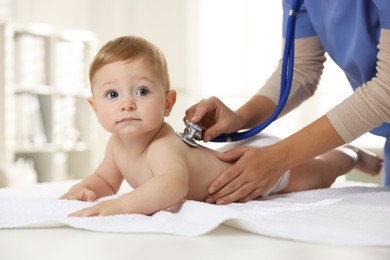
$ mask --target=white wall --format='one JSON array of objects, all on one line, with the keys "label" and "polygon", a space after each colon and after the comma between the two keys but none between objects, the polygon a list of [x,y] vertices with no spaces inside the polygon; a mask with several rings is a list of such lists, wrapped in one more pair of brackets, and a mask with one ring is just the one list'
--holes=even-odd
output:
[{"label": "white wall", "polygon": [[[23,23],[38,22],[49,23],[60,29],[78,28],[94,31],[102,43],[112,38],[125,34],[134,34],[145,37],[161,48],[165,54],[169,63],[172,86],[179,90],[179,98],[173,114],[168,120],[177,129],[183,128],[181,120],[187,107],[197,100],[213,95],[217,95],[232,107],[237,107],[253,94],[266,79],[275,66],[280,53],[281,21],[281,1],[271,1],[245,0],[10,0],[12,10],[11,17],[14,21]],[[281,136],[287,136],[326,112],[350,93],[350,88],[344,76],[330,60],[327,65],[317,95],[300,109],[271,126],[268,130]],[[360,139],[365,146],[382,146],[383,140],[369,136]],[[105,132],[100,130],[101,139],[106,137]],[[102,147],[96,150],[103,151]]]},{"label": "white wall", "polygon": [[170,64],[172,77],[173,85],[182,86],[185,84],[186,72],[184,64],[186,64],[186,43],[187,27],[186,23],[187,1],[177,0],[166,0],[162,1],[156,0],[12,0],[12,19],[17,22],[24,23],[38,22],[51,24],[59,29],[84,29],[94,31],[102,44],[115,37],[127,34],[135,34],[146,38],[154,43],[163,50]]},{"label": "white wall", "polygon": [[[11,18],[14,23],[49,23],[59,30],[66,29],[83,29],[93,31],[99,40],[99,46],[112,38],[128,34],[132,34],[144,37],[159,46],[166,56],[169,65],[172,87],[179,89],[184,88],[187,84],[187,37],[188,33],[187,26],[187,6],[191,1],[174,0],[52,0],[11,0]],[[99,140],[96,144],[96,161],[103,155],[105,139],[109,136],[101,127],[97,127],[98,131],[97,135]],[[186,103],[179,101],[174,111],[178,114],[173,114],[169,121],[178,127],[182,127],[180,107],[187,107]]]}]

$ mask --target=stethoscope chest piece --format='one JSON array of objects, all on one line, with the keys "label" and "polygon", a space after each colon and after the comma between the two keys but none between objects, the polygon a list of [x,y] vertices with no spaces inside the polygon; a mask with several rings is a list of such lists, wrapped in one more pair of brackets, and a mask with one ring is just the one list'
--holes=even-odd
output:
[{"label": "stethoscope chest piece", "polygon": [[176,132],[176,133],[185,143],[193,147],[199,146],[195,140],[202,140],[203,136],[203,131],[199,126],[195,124],[190,121],[186,121],[186,126],[183,132],[184,133]]}]

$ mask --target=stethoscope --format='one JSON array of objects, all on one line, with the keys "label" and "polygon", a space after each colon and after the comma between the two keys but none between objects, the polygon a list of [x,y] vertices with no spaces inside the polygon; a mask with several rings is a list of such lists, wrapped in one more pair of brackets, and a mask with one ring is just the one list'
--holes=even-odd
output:
[{"label": "stethoscope", "polygon": [[[279,101],[272,115],[265,121],[256,127],[245,131],[227,134],[223,134],[211,140],[213,142],[229,142],[242,140],[253,136],[259,133],[272,123],[279,115],[283,109],[287,101],[291,88],[293,78],[294,64],[294,48],[295,32],[296,16],[304,0],[292,0],[292,4],[287,23],[286,36],[282,64],[282,69],[280,91]],[[186,126],[183,133],[176,132],[183,141],[191,146],[196,147],[198,143],[194,140],[203,140],[203,130],[197,125],[189,121],[185,121]]]}]

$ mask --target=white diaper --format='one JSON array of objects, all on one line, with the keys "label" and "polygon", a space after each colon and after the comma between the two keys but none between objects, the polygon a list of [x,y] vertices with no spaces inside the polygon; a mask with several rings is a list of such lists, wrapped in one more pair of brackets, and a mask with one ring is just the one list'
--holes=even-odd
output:
[{"label": "white diaper", "polygon": [[[245,140],[229,143],[218,149],[218,151],[226,151],[242,146],[256,146],[258,147],[263,146],[267,146],[275,143],[281,140],[281,139],[275,136],[270,135],[262,133],[261,133],[257,135],[246,139]],[[290,171],[286,171],[279,179],[273,187],[269,190],[262,194],[262,197],[270,196],[279,192],[285,188],[287,186],[290,174]]]},{"label": "white diaper", "polygon": [[272,188],[266,192],[261,195],[261,197],[265,197],[276,194],[282,190],[287,186],[290,174],[290,171],[288,171],[283,174]]}]

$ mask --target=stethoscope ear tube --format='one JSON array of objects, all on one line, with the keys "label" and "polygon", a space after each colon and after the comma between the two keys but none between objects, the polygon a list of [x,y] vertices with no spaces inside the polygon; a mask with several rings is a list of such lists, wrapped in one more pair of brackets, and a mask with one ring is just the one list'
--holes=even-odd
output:
[{"label": "stethoscope ear tube", "polygon": [[253,136],[259,133],[271,124],[278,117],[285,106],[289,96],[293,79],[294,65],[294,47],[295,33],[296,15],[300,8],[304,0],[293,0],[293,1],[287,23],[287,26],[285,44],[283,55],[282,68],[281,82],[279,100],[277,105],[272,115],[265,121],[256,127],[245,131],[228,134],[223,134],[211,140],[213,142],[226,142],[237,141],[245,139]]}]

